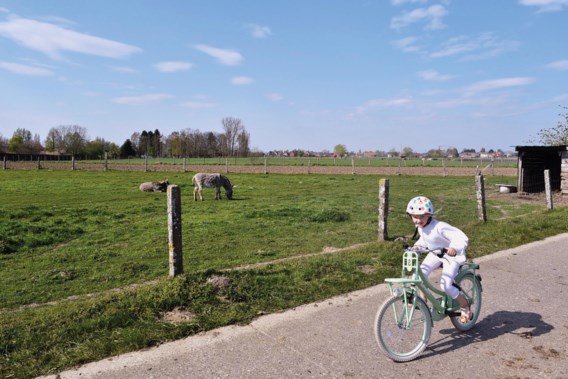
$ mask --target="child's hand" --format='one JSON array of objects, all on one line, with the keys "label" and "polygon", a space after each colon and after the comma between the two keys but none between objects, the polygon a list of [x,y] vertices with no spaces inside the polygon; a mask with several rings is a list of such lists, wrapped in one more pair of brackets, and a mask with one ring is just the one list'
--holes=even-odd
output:
[{"label": "child's hand", "polygon": [[454,257],[457,253],[457,252],[454,248],[450,247],[447,251],[446,254],[452,257]]}]

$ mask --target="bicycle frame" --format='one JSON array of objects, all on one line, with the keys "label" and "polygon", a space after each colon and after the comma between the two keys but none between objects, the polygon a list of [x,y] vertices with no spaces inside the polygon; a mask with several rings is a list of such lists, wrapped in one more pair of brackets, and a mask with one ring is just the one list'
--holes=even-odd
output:
[{"label": "bicycle frame", "polygon": [[419,255],[432,252],[442,258],[447,251],[446,249],[411,248],[404,246],[401,277],[385,279],[391,294],[380,306],[375,317],[374,331],[377,342],[382,352],[395,362],[407,362],[419,356],[427,346],[435,322],[449,316],[452,324],[458,331],[465,332],[474,327],[480,312],[482,301],[481,275],[475,274],[480,265],[470,262],[465,262],[461,264],[453,284],[469,302],[472,316],[466,322],[462,320],[458,301],[454,300],[441,289],[433,284],[420,268]]},{"label": "bicycle frame", "polygon": [[[458,310],[459,306],[454,300],[443,291],[435,287],[425,275],[420,268],[419,259],[419,255],[426,252],[419,252],[407,249],[404,253],[403,258],[403,264],[401,278],[389,278],[384,280],[388,284],[391,295],[403,296],[405,305],[414,304],[418,295],[417,289],[420,290],[432,305],[430,312],[432,317],[432,321],[438,321]],[[471,271],[475,276],[475,269],[479,269],[479,265],[471,262],[467,262],[462,265],[459,272],[456,276],[456,282],[462,276]],[[410,316],[415,311],[413,307]],[[402,287],[395,287],[395,285],[402,285]],[[406,320],[408,324],[411,317]],[[402,294],[397,290],[402,289]]]}]

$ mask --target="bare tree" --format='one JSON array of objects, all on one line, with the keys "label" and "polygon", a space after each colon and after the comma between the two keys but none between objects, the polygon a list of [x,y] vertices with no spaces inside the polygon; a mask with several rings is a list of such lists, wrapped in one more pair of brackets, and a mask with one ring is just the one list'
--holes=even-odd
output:
[{"label": "bare tree", "polygon": [[[559,121],[556,127],[552,128],[541,129],[538,135],[541,143],[545,145],[551,146],[560,145],[568,145],[568,112],[558,114],[563,120]],[[564,110],[568,110],[568,107],[564,106],[562,107]]]},{"label": "bare tree", "polygon": [[63,137],[66,152],[73,155],[77,155],[84,152],[87,141],[88,143],[87,129],[78,125],[65,126],[66,132]]},{"label": "bare tree", "polygon": [[224,117],[222,121],[225,137],[226,148],[225,152],[226,152],[228,156],[235,156],[236,149],[237,143],[237,139],[240,133],[242,133],[245,129],[244,125],[240,119],[236,118],[228,117]]},{"label": "bare tree", "polygon": [[238,143],[238,156],[243,157],[247,157],[249,154],[250,149],[249,146],[250,138],[250,134],[244,130],[238,135],[237,139]]}]

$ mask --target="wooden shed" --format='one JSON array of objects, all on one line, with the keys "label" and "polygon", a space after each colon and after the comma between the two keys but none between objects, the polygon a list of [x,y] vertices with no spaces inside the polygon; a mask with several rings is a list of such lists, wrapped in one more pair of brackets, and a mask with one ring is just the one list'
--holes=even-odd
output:
[{"label": "wooden shed", "polygon": [[548,169],[550,173],[551,191],[561,191],[563,195],[568,195],[568,145],[561,145],[559,146],[518,146],[514,149],[518,152],[518,188],[519,192],[534,193],[545,191],[544,171]]}]

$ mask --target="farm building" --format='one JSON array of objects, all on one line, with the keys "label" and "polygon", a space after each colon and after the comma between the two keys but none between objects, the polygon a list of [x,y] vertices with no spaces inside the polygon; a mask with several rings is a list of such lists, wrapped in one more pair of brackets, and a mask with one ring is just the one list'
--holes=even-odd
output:
[{"label": "farm building", "polygon": [[518,146],[514,149],[518,152],[518,173],[517,177],[519,191],[529,193],[543,192],[545,189],[544,170],[549,170],[550,178],[551,191],[561,191],[563,195],[568,196],[568,145],[561,145],[559,146]]}]

